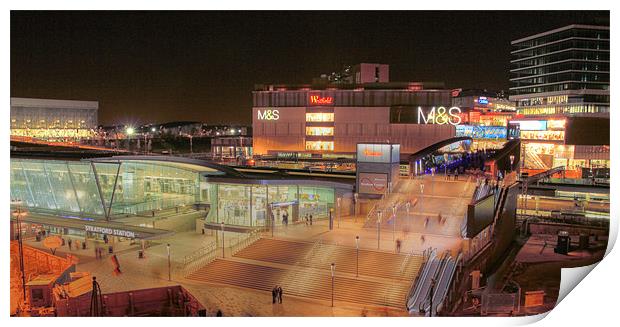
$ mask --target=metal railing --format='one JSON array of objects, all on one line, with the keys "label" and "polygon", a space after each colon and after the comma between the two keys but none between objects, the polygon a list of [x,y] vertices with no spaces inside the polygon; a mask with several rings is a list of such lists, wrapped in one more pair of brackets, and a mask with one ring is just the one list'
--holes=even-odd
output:
[{"label": "metal railing", "polygon": [[211,247],[208,246],[209,251],[204,253],[199,257],[190,262],[184,263],[181,268],[184,278],[212,262],[217,258],[219,251],[217,251],[217,248],[213,242]]},{"label": "metal railing", "polygon": [[261,238],[261,230],[254,230],[243,237],[241,236],[237,236],[237,241],[229,243],[229,245],[231,256],[233,256],[239,252],[252,244],[257,241]]}]

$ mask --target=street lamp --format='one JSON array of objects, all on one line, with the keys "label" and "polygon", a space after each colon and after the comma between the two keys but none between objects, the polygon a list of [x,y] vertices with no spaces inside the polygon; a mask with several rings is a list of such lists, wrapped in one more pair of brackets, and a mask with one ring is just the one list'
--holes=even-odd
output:
[{"label": "street lamp", "polygon": [[225,226],[224,222],[221,222],[220,224],[221,228],[222,238],[222,258],[226,257],[225,256],[225,250],[224,233],[224,226]]},{"label": "street lamp", "polygon": [[359,236],[356,236],[355,240],[356,242],[356,277],[358,277],[359,267]]},{"label": "street lamp", "polygon": [[335,263],[331,263],[330,267],[331,269],[331,280],[332,284],[331,301],[331,305],[333,308],[334,304],[334,286],[335,268]]},{"label": "street lamp", "polygon": [[378,216],[377,221],[377,249],[380,249],[380,234],[381,224],[382,212],[380,209],[377,213]]},{"label": "street lamp", "polygon": [[20,269],[22,280],[22,284],[23,300],[25,303],[27,298],[26,293],[26,285],[25,276],[23,243],[22,236],[21,222],[20,218],[27,215],[28,212],[22,211],[21,207],[22,201],[20,200],[16,200],[11,202],[18,207],[12,214],[16,219],[17,228],[18,236],[18,248],[20,260]]},{"label": "street lamp", "polygon": [[407,201],[406,205],[407,219],[409,219],[409,214],[411,203],[410,201]]},{"label": "street lamp", "polygon": [[354,222],[356,222],[356,220],[358,212],[358,199],[359,195],[356,191],[356,193],[354,193]]},{"label": "street lamp", "polygon": [[337,212],[338,224],[338,228],[340,227],[340,223],[341,209],[340,210],[341,204],[341,199],[339,196],[337,199]]},{"label": "street lamp", "polygon": [[135,133],[135,129],[132,127],[130,126],[126,128],[127,140],[127,150],[130,151],[131,149],[131,136]]},{"label": "street lamp", "polygon": [[393,241],[395,241],[396,222],[396,216],[397,204],[393,204],[392,209],[393,213],[392,217],[393,227]]},{"label": "street lamp", "polygon": [[168,264],[168,280],[171,281],[171,256],[170,249],[170,245],[168,242],[167,246],[167,250]]}]

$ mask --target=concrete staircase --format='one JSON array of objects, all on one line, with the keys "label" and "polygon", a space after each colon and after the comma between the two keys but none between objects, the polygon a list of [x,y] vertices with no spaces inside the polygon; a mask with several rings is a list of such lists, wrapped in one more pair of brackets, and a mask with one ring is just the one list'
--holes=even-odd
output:
[{"label": "concrete staircase", "polygon": [[[213,283],[223,284],[269,292],[276,285],[282,286],[285,297],[293,296],[323,300],[331,300],[331,277],[329,272],[301,270],[297,273],[297,278],[281,278],[288,273],[288,269],[253,264],[237,261],[219,259],[189,276],[189,279]],[[408,286],[405,284],[395,287],[389,283],[379,283],[375,281],[340,276],[336,274],[334,285],[334,300],[344,302],[368,305],[385,306],[404,309]]]},{"label": "concrete staircase", "polygon": [[261,239],[250,246],[240,251],[233,258],[219,259],[189,275],[187,279],[209,283],[223,284],[269,292],[277,284],[283,288],[285,296],[289,295],[320,300],[330,300],[332,292],[330,263],[334,262],[336,266],[334,285],[334,300],[338,302],[404,309],[407,294],[412,280],[416,277],[422,262],[422,257],[415,255],[405,255],[365,250],[359,250],[359,277],[356,277],[356,248],[326,244],[274,239]]}]

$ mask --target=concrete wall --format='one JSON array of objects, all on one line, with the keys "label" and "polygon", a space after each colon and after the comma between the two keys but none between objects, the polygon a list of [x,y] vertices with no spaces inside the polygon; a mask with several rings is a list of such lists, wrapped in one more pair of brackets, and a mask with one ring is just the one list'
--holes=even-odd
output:
[{"label": "concrete wall", "polygon": [[[432,144],[455,136],[456,130],[453,125],[417,124],[390,124],[390,107],[334,107],[334,152],[341,152],[354,153],[356,149],[356,144],[361,142],[382,143],[388,142],[401,144],[400,152],[404,154],[412,154]],[[287,151],[305,151],[305,107],[275,107],[273,108],[253,108],[253,150],[255,154],[266,154],[268,150]],[[278,110],[279,116],[278,120],[258,120],[258,110]]]}]

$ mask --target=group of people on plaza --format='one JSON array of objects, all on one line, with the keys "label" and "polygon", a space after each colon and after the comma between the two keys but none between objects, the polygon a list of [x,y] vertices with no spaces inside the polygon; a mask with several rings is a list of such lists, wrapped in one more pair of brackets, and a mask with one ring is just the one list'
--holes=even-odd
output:
[{"label": "group of people on plaza", "polygon": [[282,303],[282,299],[283,291],[281,287],[277,285],[272,289],[272,304],[275,304],[277,300],[280,304]]}]

